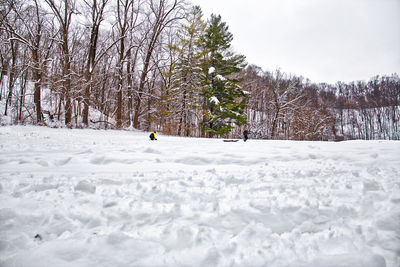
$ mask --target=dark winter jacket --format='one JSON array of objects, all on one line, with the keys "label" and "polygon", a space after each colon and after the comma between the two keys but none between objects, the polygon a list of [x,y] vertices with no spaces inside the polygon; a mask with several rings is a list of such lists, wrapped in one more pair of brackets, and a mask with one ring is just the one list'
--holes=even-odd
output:
[{"label": "dark winter jacket", "polygon": [[156,136],[156,132],[152,132],[149,137],[150,137],[151,140],[157,140]]},{"label": "dark winter jacket", "polygon": [[244,138],[244,140],[245,142],[248,138],[248,134],[249,134],[248,130],[244,130],[243,134]]}]

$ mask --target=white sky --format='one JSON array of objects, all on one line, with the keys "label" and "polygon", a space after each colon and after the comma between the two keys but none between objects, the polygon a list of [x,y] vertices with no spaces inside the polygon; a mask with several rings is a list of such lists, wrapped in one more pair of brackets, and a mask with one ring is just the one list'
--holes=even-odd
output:
[{"label": "white sky", "polygon": [[391,74],[395,72],[400,73],[400,0],[192,0],[193,4],[200,5],[204,13],[204,18],[208,19],[211,13],[220,14],[234,36],[233,45],[235,51],[246,56],[248,63],[257,65],[266,70],[274,70],[278,68],[285,72],[304,76],[314,82],[323,82],[334,83],[338,81],[349,82],[359,80],[367,80],[376,75]]}]

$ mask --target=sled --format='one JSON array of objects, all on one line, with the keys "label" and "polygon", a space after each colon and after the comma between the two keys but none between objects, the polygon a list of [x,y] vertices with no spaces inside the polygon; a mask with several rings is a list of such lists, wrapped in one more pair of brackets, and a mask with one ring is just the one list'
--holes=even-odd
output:
[{"label": "sled", "polygon": [[222,141],[227,142],[237,142],[240,140],[234,139],[225,139]]}]

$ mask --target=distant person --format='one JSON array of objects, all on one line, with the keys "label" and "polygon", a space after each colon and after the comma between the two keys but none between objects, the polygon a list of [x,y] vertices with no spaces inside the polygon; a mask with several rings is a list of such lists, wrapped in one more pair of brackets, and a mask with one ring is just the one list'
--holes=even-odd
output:
[{"label": "distant person", "polygon": [[151,140],[157,140],[156,135],[156,131],[155,131],[151,133],[149,137],[150,137]]},{"label": "distant person", "polygon": [[247,128],[246,128],[243,133],[244,141],[246,142],[248,140],[248,136],[249,132]]}]

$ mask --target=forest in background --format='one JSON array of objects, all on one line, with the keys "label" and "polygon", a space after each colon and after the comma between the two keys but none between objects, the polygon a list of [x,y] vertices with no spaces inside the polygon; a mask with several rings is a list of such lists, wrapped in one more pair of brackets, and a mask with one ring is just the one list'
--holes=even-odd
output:
[{"label": "forest in background", "polygon": [[201,8],[181,0],[23,0],[5,0],[0,5],[0,104],[0,124],[35,124],[56,127],[135,129],[149,131],[156,130],[166,134],[197,137],[224,137],[239,138],[244,128],[248,128],[252,138],[264,139],[313,140],[385,139],[400,140],[400,77],[396,74],[372,77],[369,81],[358,81],[350,83],[338,82],[334,84],[314,83],[304,77],[288,74],[280,70],[266,71],[245,61],[245,56],[236,53],[231,47],[233,37],[227,25],[218,14],[204,19]]}]

